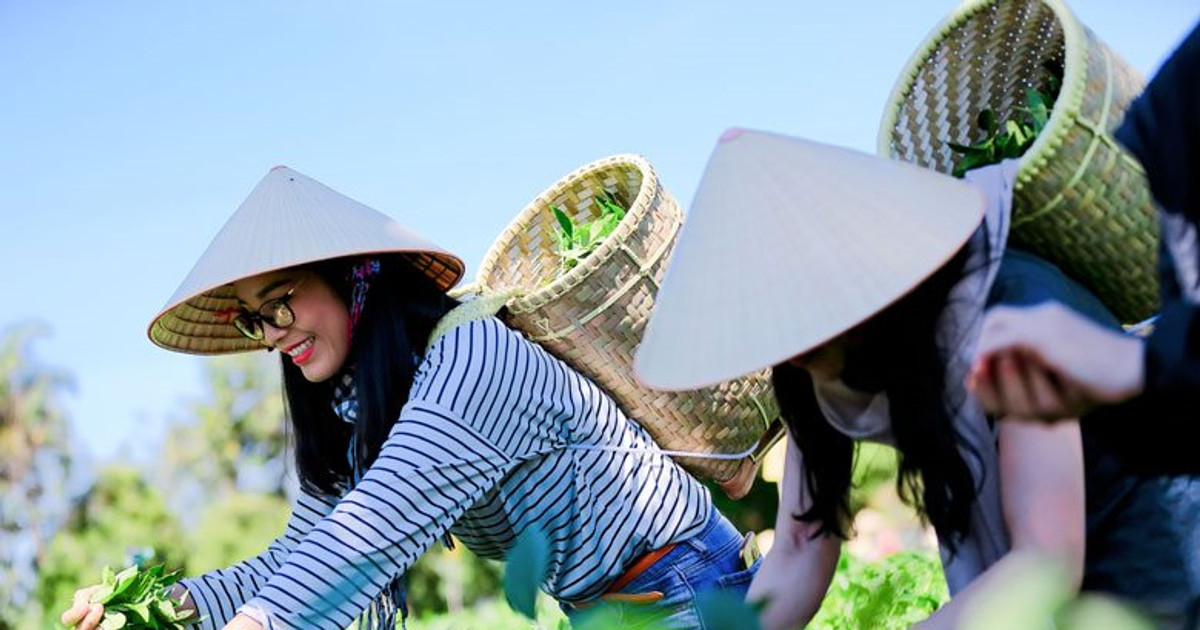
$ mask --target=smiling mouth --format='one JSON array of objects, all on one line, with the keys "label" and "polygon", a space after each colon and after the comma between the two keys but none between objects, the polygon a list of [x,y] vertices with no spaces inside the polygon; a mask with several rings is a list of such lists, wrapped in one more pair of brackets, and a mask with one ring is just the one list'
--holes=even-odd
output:
[{"label": "smiling mouth", "polygon": [[314,344],[314,339],[310,337],[284,351],[293,361],[295,364],[299,365],[307,361],[310,356],[311,356]]}]

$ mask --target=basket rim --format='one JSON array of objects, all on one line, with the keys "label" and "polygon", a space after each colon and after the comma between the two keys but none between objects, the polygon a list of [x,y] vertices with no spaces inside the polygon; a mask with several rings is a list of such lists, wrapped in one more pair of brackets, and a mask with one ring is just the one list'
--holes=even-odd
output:
[{"label": "basket rim", "polygon": [[583,282],[617,252],[620,243],[636,230],[643,216],[649,211],[655,192],[659,187],[658,176],[646,158],[638,154],[626,153],[609,156],[582,166],[563,176],[536,196],[513,218],[488,249],[478,270],[475,282],[484,293],[495,292],[489,280],[502,257],[507,245],[533,221],[536,215],[546,210],[553,199],[581,179],[617,167],[631,167],[637,169],[642,177],[639,188],[624,217],[613,232],[606,237],[584,261],[564,274],[556,276],[552,282],[533,291],[515,296],[507,305],[513,312],[531,312],[560,297]]},{"label": "basket rim", "polygon": [[[1020,188],[1032,180],[1043,166],[1051,160],[1067,137],[1085,95],[1087,78],[1087,34],[1086,29],[1063,0],[1038,0],[1053,11],[1064,34],[1064,48],[1063,77],[1059,92],[1046,125],[1030,147],[1020,159],[1016,187]],[[934,28],[910,58],[889,95],[877,139],[877,154],[892,159],[891,138],[898,122],[901,110],[920,72],[940,44],[979,13],[1004,0],[969,0],[953,11]]]}]

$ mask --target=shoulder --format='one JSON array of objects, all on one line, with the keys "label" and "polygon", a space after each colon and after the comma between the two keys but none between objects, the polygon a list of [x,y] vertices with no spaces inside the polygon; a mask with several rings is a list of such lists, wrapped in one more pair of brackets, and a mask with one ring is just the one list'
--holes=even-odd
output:
[{"label": "shoulder", "polygon": [[422,400],[434,403],[459,413],[469,413],[469,407],[481,405],[498,396],[510,401],[504,392],[515,387],[513,376],[529,371],[544,374],[545,352],[494,316],[463,323],[449,330],[432,344],[421,362],[414,380],[409,400]]},{"label": "shoulder", "polygon": [[1032,306],[1049,301],[1059,302],[1102,324],[1118,327],[1119,322],[1094,294],[1064,273],[1054,264],[1038,256],[1018,249],[1008,248],[1005,252],[987,301],[987,307],[1000,305],[1015,306]]}]

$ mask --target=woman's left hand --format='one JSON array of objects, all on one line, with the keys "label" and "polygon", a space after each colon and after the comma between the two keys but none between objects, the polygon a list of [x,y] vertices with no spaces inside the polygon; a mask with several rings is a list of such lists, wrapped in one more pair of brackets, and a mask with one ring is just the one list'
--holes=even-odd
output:
[{"label": "woman's left hand", "polygon": [[229,623],[224,626],[222,630],[265,630],[263,626],[249,616],[238,614]]},{"label": "woman's left hand", "polygon": [[977,350],[975,363],[965,385],[979,397],[987,410],[997,416],[1052,420],[1075,417],[1096,405],[1118,403],[1133,397],[1142,392],[1144,375],[1143,342],[1139,339],[1101,326],[1055,301],[1036,306],[1019,308],[1003,306],[994,308],[986,315]]}]

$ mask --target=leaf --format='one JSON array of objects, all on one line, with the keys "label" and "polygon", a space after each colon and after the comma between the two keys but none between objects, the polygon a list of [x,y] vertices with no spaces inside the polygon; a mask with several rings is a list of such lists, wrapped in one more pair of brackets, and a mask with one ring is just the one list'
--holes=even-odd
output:
[{"label": "leaf", "polygon": [[576,227],[575,233],[574,244],[579,247],[586,248],[590,242],[590,236],[594,226],[593,222],[587,222]]},{"label": "leaf", "polygon": [[150,609],[150,603],[145,601],[138,601],[128,605],[128,610],[134,617],[135,621],[139,621],[143,623],[149,623],[152,618],[152,613]]},{"label": "leaf", "polygon": [[947,145],[951,150],[961,153],[968,154],[974,153],[979,151],[977,147],[963,145],[952,142],[948,142]]},{"label": "leaf", "polygon": [[519,537],[507,556],[503,582],[505,597],[510,607],[531,619],[536,619],[536,596],[540,584],[544,581],[547,569],[549,556],[549,545],[544,535],[534,527],[529,527]]},{"label": "leaf", "polygon": [[997,116],[991,109],[984,109],[977,115],[977,124],[989,135],[995,134],[997,127]]},{"label": "leaf", "polygon": [[113,611],[111,612],[106,611],[99,626],[100,630],[120,630],[126,626],[126,618],[122,613]]},{"label": "leaf", "polygon": [[1047,98],[1042,95],[1038,90],[1027,90],[1027,99],[1028,107],[1032,122],[1033,132],[1035,135],[1040,133],[1045,127],[1049,119],[1050,111],[1047,105]]},{"label": "leaf", "polygon": [[107,604],[112,599],[113,593],[113,585],[105,585],[93,592],[89,598],[89,602],[92,603]]},{"label": "leaf", "polygon": [[[1021,125],[1012,120],[1008,120],[1005,127],[1010,141],[1008,144],[1009,147],[1019,146],[1024,144],[1026,140],[1026,137],[1022,130]],[[1011,142],[1015,140],[1015,146],[1013,142]]]},{"label": "leaf", "polygon": [[551,208],[564,234],[566,235],[568,239],[573,238],[574,229],[572,220],[557,205],[552,205]]},{"label": "leaf", "polygon": [[121,601],[125,592],[130,588],[137,579],[138,575],[138,570],[136,566],[132,566],[122,571],[115,576],[116,583],[113,588],[111,596],[108,601]]}]

